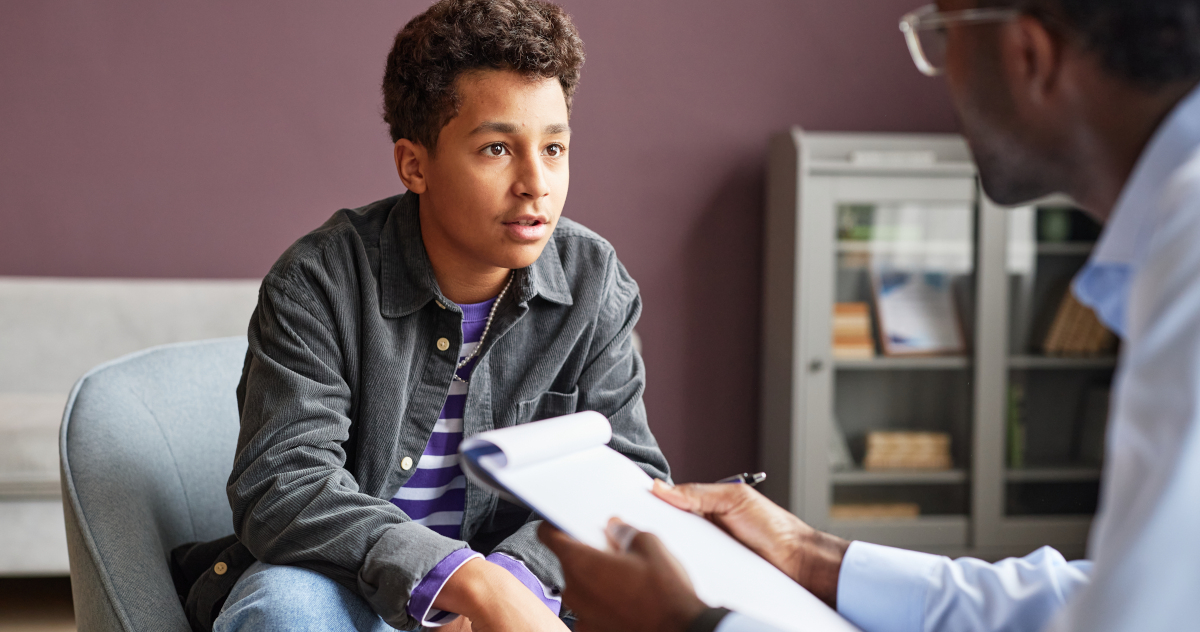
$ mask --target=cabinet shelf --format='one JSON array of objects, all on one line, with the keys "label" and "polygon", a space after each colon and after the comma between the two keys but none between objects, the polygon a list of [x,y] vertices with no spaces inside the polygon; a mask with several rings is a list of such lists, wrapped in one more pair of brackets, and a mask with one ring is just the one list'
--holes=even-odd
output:
[{"label": "cabinet shelf", "polygon": [[1080,357],[1067,357],[1024,355],[1009,357],[1009,368],[1014,369],[1042,369],[1046,370],[1059,369],[1107,369],[1116,367],[1117,360],[1116,356]]},{"label": "cabinet shelf", "polygon": [[1037,243],[1037,252],[1039,255],[1056,256],[1084,256],[1089,255],[1095,246],[1094,242],[1076,242],[1046,243]]},{"label": "cabinet shelf", "polygon": [[842,370],[870,371],[875,370],[962,370],[970,367],[970,359],[965,356],[948,356],[944,357],[878,357],[866,359],[834,359],[835,369]]},{"label": "cabinet shelf", "polygon": [[967,545],[970,522],[966,515],[928,515],[907,519],[849,520],[830,521],[828,531],[845,539],[873,542],[889,542],[896,546],[919,549],[929,547],[962,547]]},{"label": "cabinet shelf", "polygon": [[959,469],[928,471],[870,471],[858,469],[831,472],[831,482],[835,485],[895,485],[918,484],[961,484],[968,481],[966,470]]},{"label": "cabinet shelf", "polygon": [[913,254],[936,255],[969,255],[972,250],[972,244],[954,241],[914,241],[892,240],[838,240],[837,245],[837,252],[844,254]]},{"label": "cabinet shelf", "polygon": [[1066,467],[1024,468],[1007,470],[1005,476],[1006,481],[1011,483],[1046,482],[1092,482],[1099,481],[1101,477],[1101,469],[1097,467],[1074,466]]}]

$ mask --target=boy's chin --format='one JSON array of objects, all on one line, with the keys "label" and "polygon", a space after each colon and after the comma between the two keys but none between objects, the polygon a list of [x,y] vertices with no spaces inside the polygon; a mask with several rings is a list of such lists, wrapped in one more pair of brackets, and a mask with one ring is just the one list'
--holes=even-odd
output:
[{"label": "boy's chin", "polygon": [[546,241],[534,244],[514,246],[508,245],[492,259],[499,268],[518,269],[529,267],[539,258],[545,247]]}]

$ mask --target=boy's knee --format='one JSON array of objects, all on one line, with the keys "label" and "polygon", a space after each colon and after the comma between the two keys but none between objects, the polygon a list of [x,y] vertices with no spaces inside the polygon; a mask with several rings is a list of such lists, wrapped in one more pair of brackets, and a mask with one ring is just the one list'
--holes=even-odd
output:
[{"label": "boy's knee", "polygon": [[256,562],[234,586],[214,626],[214,632],[351,629],[368,630],[376,628],[371,619],[383,624],[362,599],[333,580],[317,572],[296,566],[272,565]]}]

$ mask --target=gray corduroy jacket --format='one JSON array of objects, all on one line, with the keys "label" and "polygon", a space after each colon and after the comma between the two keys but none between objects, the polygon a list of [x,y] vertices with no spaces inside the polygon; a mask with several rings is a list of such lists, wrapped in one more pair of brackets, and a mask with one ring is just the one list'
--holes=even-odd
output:
[{"label": "gray corduroy jacket", "polygon": [[[417,196],[408,193],[352,210],[343,210],[291,247],[266,275],[249,329],[249,348],[238,396],[243,422],[228,490],[236,535],[255,558],[269,563],[299,565],[321,572],[360,593],[389,624],[404,630],[418,625],[405,610],[412,590],[441,559],[467,544],[482,552],[502,552],[524,562],[544,583],[561,588],[564,581],[557,560],[536,538],[538,516],[468,482],[461,541],[444,537],[412,521],[389,500],[417,469],[400,467],[405,456],[419,461],[448,393],[461,342],[461,310],[440,293],[421,238]],[[501,304],[472,374],[464,417],[465,436],[585,409],[606,414],[614,430],[610,446],[640,464],[652,477],[667,478],[669,468],[648,427],[643,402],[644,366],[630,339],[642,307],[638,287],[615,256],[612,245],[579,224],[562,218],[540,257],[531,267],[516,271],[512,287]],[[437,348],[442,337],[451,342],[447,350]]]}]

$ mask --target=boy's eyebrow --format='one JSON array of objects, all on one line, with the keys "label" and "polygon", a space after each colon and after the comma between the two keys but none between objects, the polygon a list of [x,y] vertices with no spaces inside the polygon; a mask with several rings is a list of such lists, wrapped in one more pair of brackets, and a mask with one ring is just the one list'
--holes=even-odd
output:
[{"label": "boy's eyebrow", "polygon": [[472,131],[470,135],[473,135],[484,132],[488,132],[504,134],[515,134],[517,131],[517,125],[510,123],[485,121]]},{"label": "boy's eyebrow", "polygon": [[[518,126],[511,123],[491,121],[485,121],[472,131],[469,135],[475,135],[481,133],[487,132],[503,134],[516,134],[518,130]],[[565,123],[549,124],[545,129],[545,134],[550,135],[569,133],[570,129],[569,125]]]}]

